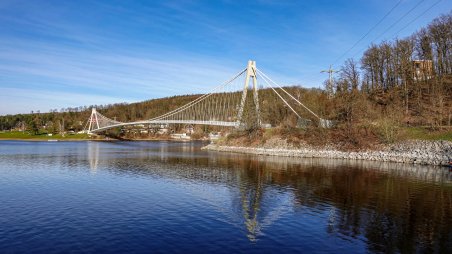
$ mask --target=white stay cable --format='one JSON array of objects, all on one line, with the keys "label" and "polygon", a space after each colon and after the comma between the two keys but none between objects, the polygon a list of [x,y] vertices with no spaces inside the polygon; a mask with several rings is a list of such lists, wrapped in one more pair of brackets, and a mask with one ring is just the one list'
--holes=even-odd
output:
[{"label": "white stay cable", "polygon": [[267,79],[283,91],[290,97],[309,112],[319,119],[321,119],[318,115],[311,110],[297,99],[294,97],[278,84],[271,79],[261,71],[260,70],[256,68],[257,71],[261,76],[264,80]]},{"label": "white stay cable", "polygon": [[197,104],[205,99],[210,96],[218,90],[222,88],[232,82],[246,71],[246,69],[243,70],[239,72],[239,73],[229,80],[214,88],[211,93],[205,94],[190,102],[176,109],[166,113],[162,115],[148,120],[149,121],[160,120],[163,118],[171,116]]},{"label": "white stay cable", "polygon": [[91,119],[90,118],[86,121],[86,125],[85,123],[83,130],[85,131],[88,126],[89,122]]},{"label": "white stay cable", "polygon": [[288,104],[288,102],[276,91],[266,79],[262,76],[262,77],[264,81],[278,96],[295,114],[300,118],[302,117]]},{"label": "white stay cable", "polygon": [[243,70],[233,78],[222,84],[212,89],[212,92],[205,94],[186,104],[178,108],[166,113],[162,115],[148,120],[148,121],[159,120],[160,120],[165,117],[169,117],[179,112],[188,108],[189,107],[193,106],[199,102],[203,100],[211,95],[216,91],[222,88],[226,85],[228,84],[239,76],[244,73],[245,70]]},{"label": "white stay cable", "polygon": [[116,124],[123,123],[115,120],[113,120],[107,117],[96,111],[96,113],[100,119],[108,122],[112,122]]}]

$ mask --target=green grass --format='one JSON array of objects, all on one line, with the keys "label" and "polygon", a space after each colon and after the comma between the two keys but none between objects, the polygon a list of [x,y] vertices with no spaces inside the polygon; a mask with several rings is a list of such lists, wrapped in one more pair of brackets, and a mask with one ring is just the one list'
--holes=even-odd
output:
[{"label": "green grass", "polygon": [[77,140],[90,139],[90,137],[86,134],[65,134],[64,137],[60,134],[56,134],[51,136],[49,136],[46,134],[42,134],[34,135],[28,132],[0,132],[0,139],[9,139],[30,140],[47,140],[51,139],[62,140],[73,140],[71,139]]},{"label": "green grass", "polygon": [[427,128],[419,127],[410,127],[406,128],[403,128],[403,131],[404,135],[407,139],[428,140],[443,140],[452,141],[452,129],[432,130]]}]

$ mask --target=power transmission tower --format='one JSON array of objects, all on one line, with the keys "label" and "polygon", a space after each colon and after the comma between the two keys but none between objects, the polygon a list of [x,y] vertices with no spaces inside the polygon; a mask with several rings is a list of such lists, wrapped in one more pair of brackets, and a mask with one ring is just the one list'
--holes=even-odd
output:
[{"label": "power transmission tower", "polygon": [[334,93],[333,86],[333,74],[336,72],[340,72],[336,70],[333,70],[331,64],[328,70],[322,70],[321,73],[327,73],[329,74],[329,78],[326,89],[328,97],[331,98],[332,98]]}]

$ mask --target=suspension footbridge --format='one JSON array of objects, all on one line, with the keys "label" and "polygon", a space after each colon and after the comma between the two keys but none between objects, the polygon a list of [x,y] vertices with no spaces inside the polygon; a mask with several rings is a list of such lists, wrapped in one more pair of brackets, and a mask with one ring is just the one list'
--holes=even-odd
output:
[{"label": "suspension footbridge", "polygon": [[258,126],[262,126],[261,113],[259,103],[259,92],[258,79],[261,86],[270,89],[276,96],[276,98],[283,101],[285,106],[301,120],[300,112],[296,110],[294,105],[297,105],[317,119],[322,127],[329,127],[331,122],[322,118],[284,88],[272,80],[267,75],[257,68],[255,61],[248,61],[247,67],[240,71],[227,81],[214,88],[209,92],[180,107],[159,116],[150,119],[131,122],[122,122],[111,119],[101,114],[94,107],[88,120],[84,131],[87,133],[98,133],[109,129],[129,126],[149,124],[149,125],[164,124],[208,125],[239,128],[245,124],[245,118],[251,115]]}]

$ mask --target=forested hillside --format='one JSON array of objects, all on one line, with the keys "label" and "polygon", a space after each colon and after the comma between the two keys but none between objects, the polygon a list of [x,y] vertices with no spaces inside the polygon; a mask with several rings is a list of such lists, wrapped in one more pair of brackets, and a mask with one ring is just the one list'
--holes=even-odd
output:
[{"label": "forested hillside", "polygon": [[408,124],[433,125],[451,125],[451,97],[452,87],[451,83],[452,63],[452,14],[437,17],[428,27],[420,29],[418,32],[407,38],[390,41],[384,41],[379,44],[370,46],[359,61],[348,59],[342,66],[339,78],[334,82],[338,95],[349,94],[357,90],[364,95],[366,100],[372,103],[372,108],[388,115],[395,113],[401,114],[397,118]]},{"label": "forested hillside", "polygon": [[[0,130],[20,129],[24,128],[27,130],[40,129],[44,126],[51,132],[59,132],[64,121],[64,129],[78,131],[83,129],[91,113],[91,108],[94,107],[102,114],[108,117],[122,122],[126,122],[149,119],[159,116],[170,111],[178,108],[198,98],[201,94],[196,95],[186,95],[169,97],[128,104],[124,103],[107,105],[95,105],[84,107],[61,109],[60,113],[57,110],[47,113],[34,112],[29,114],[24,114],[0,116]],[[290,111],[271,89],[261,89],[259,92],[260,104],[263,122],[272,124],[274,126],[278,125],[291,115]],[[326,95],[322,90],[316,89],[304,89],[300,87],[287,87],[286,89],[291,93],[296,95],[315,111],[320,112],[325,108],[324,104],[318,102],[326,102]],[[252,102],[252,98],[247,98],[247,103]],[[252,97],[252,93],[248,93],[248,97]],[[311,117],[305,113],[307,117]]]}]

